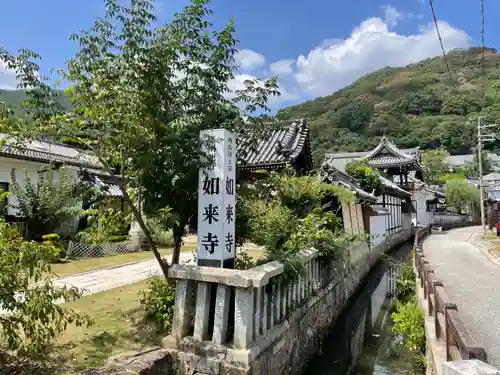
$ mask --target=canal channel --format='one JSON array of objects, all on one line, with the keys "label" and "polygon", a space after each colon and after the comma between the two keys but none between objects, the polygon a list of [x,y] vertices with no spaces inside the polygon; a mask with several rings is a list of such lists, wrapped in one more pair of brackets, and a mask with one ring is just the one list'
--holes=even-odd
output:
[{"label": "canal channel", "polygon": [[374,267],[355,293],[325,340],[319,353],[310,363],[303,375],[345,375],[349,374],[358,375],[423,375],[422,370],[416,366],[415,355],[399,344],[399,340],[392,331],[392,321],[391,314],[395,308],[395,301],[393,297],[396,285],[395,280],[402,271],[404,264],[410,262],[412,245],[409,241],[387,256]]}]

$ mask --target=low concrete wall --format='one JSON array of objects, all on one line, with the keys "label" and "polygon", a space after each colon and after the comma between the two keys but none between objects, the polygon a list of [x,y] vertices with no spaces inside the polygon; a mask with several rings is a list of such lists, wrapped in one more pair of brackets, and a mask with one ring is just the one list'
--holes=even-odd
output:
[{"label": "low concrete wall", "polygon": [[[276,311],[266,303],[266,296],[262,289],[255,289],[255,298],[251,297],[250,308],[254,316],[245,313],[250,321],[240,322],[242,309],[237,304],[243,301],[238,289],[250,290],[255,283],[261,288],[263,281],[277,275],[275,266],[267,264],[268,274],[256,270],[247,272],[228,270],[215,270],[209,275],[195,274],[194,269],[179,266],[173,274],[182,281],[198,279],[198,293],[209,294],[205,289],[206,281],[231,284],[236,288],[235,315],[235,334],[235,342],[225,343],[217,317],[228,315],[218,315],[221,306],[217,304],[214,321],[214,334],[211,340],[205,334],[199,335],[206,330],[206,321],[200,321],[206,314],[201,314],[203,301],[197,301],[197,310],[194,320],[195,327],[192,335],[180,332],[179,328],[164,340],[164,348],[158,348],[142,353],[133,353],[110,358],[107,368],[88,370],[87,374],[97,375],[113,373],[142,374],[171,374],[194,375],[299,375],[304,371],[307,361],[319,351],[323,340],[336,319],[367,274],[385,252],[409,240],[412,234],[408,230],[399,233],[372,250],[363,250],[363,255],[357,257],[348,271],[347,276],[312,288],[308,298],[307,292],[312,284],[321,279],[321,273],[327,274],[312,263],[306,267],[306,273],[299,283],[287,289],[292,295],[288,294],[288,300],[280,293],[272,303],[278,305],[277,317],[283,316],[283,320],[269,320],[269,309],[273,318]],[[189,317],[183,306],[182,297],[175,305],[179,314]],[[237,280],[227,276],[232,272],[238,272]],[[307,262],[314,260],[314,255],[308,254]],[[240,337],[236,340],[237,332],[243,333],[246,338]],[[290,312],[284,307],[291,302]],[[185,322],[177,316],[182,326]],[[264,317],[264,322],[259,321]]]}]

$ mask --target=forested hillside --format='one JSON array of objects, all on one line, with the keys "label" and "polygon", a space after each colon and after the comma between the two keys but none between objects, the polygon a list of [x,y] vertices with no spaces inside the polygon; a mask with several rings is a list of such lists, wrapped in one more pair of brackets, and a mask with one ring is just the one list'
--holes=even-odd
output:
[{"label": "forested hillside", "polygon": [[[315,159],[320,160],[325,152],[348,151],[360,151],[373,148],[379,141],[380,136],[385,135],[391,138],[399,147],[410,147],[419,146],[423,149],[443,146],[452,154],[469,153],[474,145],[477,119],[480,114],[485,122],[500,123],[500,56],[495,50],[487,49],[485,55],[484,96],[481,84],[481,48],[472,48],[468,50],[456,50],[449,53],[448,58],[453,81],[446,70],[443,57],[430,58],[403,68],[385,68],[362,77],[353,84],[328,96],[322,97],[279,111],[278,116],[285,118],[306,117],[310,123]],[[497,148],[500,144],[490,144],[488,148]]]},{"label": "forested hillside", "polygon": [[[10,108],[17,113],[22,114],[21,103],[27,99],[26,93],[22,90],[0,90],[0,103],[4,103],[4,105]],[[68,96],[61,92],[58,100],[62,107],[69,110],[71,108],[71,104],[69,101]]]},{"label": "forested hillside", "polygon": [[[500,123],[500,56],[493,48],[485,51],[484,80],[485,94],[483,95],[482,83],[481,48],[471,48],[467,50],[454,50],[447,55],[453,80],[449,77],[442,57],[431,58],[402,68],[385,68],[362,77],[354,83],[328,96],[322,97],[278,111],[279,118],[307,118],[310,125],[315,159],[321,160],[325,152],[348,151],[360,151],[374,148],[382,135],[389,136],[399,147],[412,147],[419,146],[423,149],[443,146],[452,154],[470,153],[474,145],[477,119],[480,114],[486,123]],[[0,101],[18,110],[25,96],[22,90],[10,91],[0,90]],[[71,105],[65,96],[61,95],[59,100],[64,107],[69,109]],[[499,143],[486,145],[491,149],[500,148]]]}]

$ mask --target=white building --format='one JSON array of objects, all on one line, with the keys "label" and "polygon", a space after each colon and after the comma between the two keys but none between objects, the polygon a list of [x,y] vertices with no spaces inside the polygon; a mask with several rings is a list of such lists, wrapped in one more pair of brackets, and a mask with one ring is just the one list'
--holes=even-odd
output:
[{"label": "white building", "polygon": [[[104,171],[96,156],[69,146],[48,142],[36,141],[24,142],[17,142],[11,139],[7,141],[0,149],[0,189],[8,192],[12,183],[12,173],[14,173],[17,181],[22,184],[26,175],[35,184],[46,172],[48,168],[52,168],[53,179],[57,180],[61,169],[74,179],[86,179],[90,183],[103,190],[104,194],[110,197],[115,197],[121,200],[121,191],[117,186],[109,182],[109,174]],[[9,221],[22,221],[16,208],[17,203],[15,195],[8,195],[8,208],[2,215]],[[6,139],[5,135],[0,135],[0,139]]]}]

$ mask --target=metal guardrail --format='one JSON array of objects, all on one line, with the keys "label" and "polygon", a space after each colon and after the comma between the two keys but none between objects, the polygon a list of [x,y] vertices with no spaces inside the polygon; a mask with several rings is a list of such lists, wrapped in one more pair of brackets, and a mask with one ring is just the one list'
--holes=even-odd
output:
[{"label": "metal guardrail", "polygon": [[[456,303],[452,302],[448,296],[442,283],[436,276],[428,261],[426,259],[422,250],[421,244],[431,233],[431,225],[417,230],[414,243],[415,253],[414,262],[420,283],[420,287],[423,288],[424,296],[427,301],[428,309],[427,314],[434,317],[436,338],[440,341],[446,343],[446,360],[450,361],[460,360],[477,359],[487,362],[487,355],[485,349],[477,345],[467,331],[460,317]],[[447,225],[447,229],[476,225],[473,221],[465,223],[454,223]]]}]

